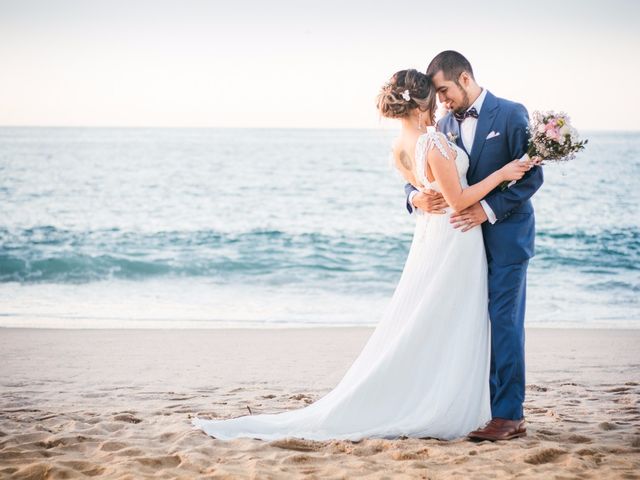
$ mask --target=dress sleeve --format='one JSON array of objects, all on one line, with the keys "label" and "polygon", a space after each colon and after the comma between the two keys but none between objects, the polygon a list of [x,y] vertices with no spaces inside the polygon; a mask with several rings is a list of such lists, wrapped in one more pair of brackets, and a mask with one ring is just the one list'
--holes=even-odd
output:
[{"label": "dress sleeve", "polygon": [[427,154],[434,146],[447,160],[451,159],[450,155],[445,146],[446,138],[441,132],[428,132],[418,138],[416,149],[416,176],[425,186],[431,184],[426,177],[426,170]]},{"label": "dress sleeve", "polygon": [[435,146],[448,161],[450,158],[448,153],[442,142],[445,138],[441,132],[433,132],[429,134],[431,140],[430,145],[427,151]]}]

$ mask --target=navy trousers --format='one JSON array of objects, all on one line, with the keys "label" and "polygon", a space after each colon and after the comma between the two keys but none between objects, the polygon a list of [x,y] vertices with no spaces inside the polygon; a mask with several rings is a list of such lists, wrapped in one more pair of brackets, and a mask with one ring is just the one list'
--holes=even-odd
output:
[{"label": "navy trousers", "polygon": [[489,313],[491,324],[491,348],[490,389],[492,418],[515,419],[523,418],[523,404],[525,396],[525,355],[524,346],[525,338],[524,321],[525,313],[527,260],[520,263],[505,265],[497,265],[492,259],[488,258]]}]

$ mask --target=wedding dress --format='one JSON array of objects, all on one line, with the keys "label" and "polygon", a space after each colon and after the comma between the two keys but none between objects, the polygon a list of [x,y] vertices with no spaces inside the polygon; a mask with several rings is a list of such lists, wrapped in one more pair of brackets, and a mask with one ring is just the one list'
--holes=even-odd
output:
[{"label": "wedding dress", "polygon": [[[194,418],[192,424],[215,438],[224,440],[241,437],[269,440],[290,437],[318,440],[345,439],[356,441],[366,438],[430,437],[444,439],[458,438],[483,425],[491,419],[489,385],[490,343],[488,307],[487,266],[481,228],[476,227],[464,233],[453,228],[449,221],[451,207],[443,214],[428,214],[417,210],[414,235],[401,277],[387,308],[363,349],[335,388],[313,403],[302,408],[278,413],[249,415],[228,419],[213,420]],[[466,174],[469,163],[467,153],[432,129],[418,139],[416,150],[417,177],[427,187],[438,190],[437,182],[429,183],[423,170],[428,149],[437,148],[448,158],[445,142],[457,153],[455,161],[463,189],[467,187]]]}]

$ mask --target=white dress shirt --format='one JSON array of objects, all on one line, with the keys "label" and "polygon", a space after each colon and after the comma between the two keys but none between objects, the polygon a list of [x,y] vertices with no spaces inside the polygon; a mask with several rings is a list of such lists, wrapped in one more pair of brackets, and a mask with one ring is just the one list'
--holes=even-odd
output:
[{"label": "white dress shirt", "polygon": [[[465,148],[470,155],[474,140],[478,121],[478,119],[471,117],[466,117],[460,125],[460,129],[461,139]],[[486,214],[489,222],[493,224],[497,221],[497,217],[485,200],[481,200],[480,203]],[[479,114],[486,95],[487,91],[483,88],[479,96],[467,110],[475,107],[477,112]],[[416,211],[412,203],[413,197],[419,192],[415,191],[410,193],[409,198],[409,203],[412,208],[412,211]]]},{"label": "white dress shirt", "polygon": [[[461,139],[465,148],[470,156],[474,140],[477,127],[478,119],[471,117],[467,117],[460,123],[460,129]],[[486,214],[489,222],[493,225],[497,220],[496,215],[485,200],[481,200],[480,203]],[[483,88],[479,96],[467,110],[475,107],[475,108],[479,115],[487,92],[485,88]]]}]

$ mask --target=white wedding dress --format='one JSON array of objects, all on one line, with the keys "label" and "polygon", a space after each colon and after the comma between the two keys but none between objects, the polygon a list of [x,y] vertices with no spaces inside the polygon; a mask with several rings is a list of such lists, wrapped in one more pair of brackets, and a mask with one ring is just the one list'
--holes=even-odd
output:
[{"label": "white wedding dress", "polygon": [[[449,221],[450,207],[445,214],[427,214],[418,210],[414,235],[402,275],[387,308],[364,348],[335,388],[312,404],[299,409],[278,413],[249,415],[228,419],[214,420],[194,418],[192,424],[215,438],[224,440],[242,437],[269,440],[290,437],[318,440],[345,439],[356,441],[365,438],[430,437],[444,439],[458,438],[483,425],[491,419],[489,385],[490,345],[488,307],[487,266],[481,228],[476,227],[464,233],[453,228]],[[420,137],[416,146],[417,175],[423,184],[437,190],[437,182],[430,184],[425,177],[423,163],[429,148],[438,148],[447,156],[443,144],[447,138],[432,130]],[[468,156],[453,143],[447,142],[457,153],[455,160],[462,186],[467,187]]]}]

